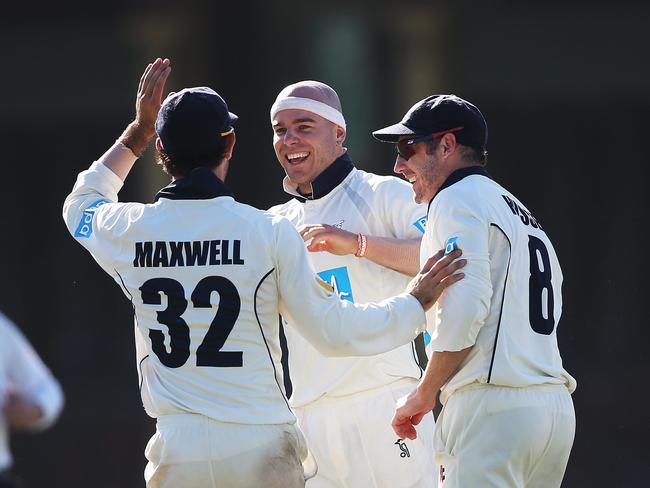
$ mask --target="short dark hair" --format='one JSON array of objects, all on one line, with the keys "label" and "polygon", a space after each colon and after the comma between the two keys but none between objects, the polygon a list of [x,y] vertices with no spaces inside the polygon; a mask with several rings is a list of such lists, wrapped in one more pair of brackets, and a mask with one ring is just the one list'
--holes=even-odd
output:
[{"label": "short dark hair", "polygon": [[[460,144],[456,144],[460,151],[461,157],[466,163],[476,163],[482,166],[487,166],[488,153],[487,150],[476,148],[471,146],[467,146]],[[426,150],[427,154],[433,154],[442,139],[437,138],[428,142],[427,143]]]},{"label": "short dark hair", "polygon": [[157,152],[156,162],[163,167],[164,171],[174,178],[178,179],[186,177],[194,168],[201,167],[206,167],[210,169],[214,169],[222,163],[226,150],[226,143],[227,137],[220,137],[209,151],[204,154],[196,155],[191,158],[173,158],[162,149]]}]

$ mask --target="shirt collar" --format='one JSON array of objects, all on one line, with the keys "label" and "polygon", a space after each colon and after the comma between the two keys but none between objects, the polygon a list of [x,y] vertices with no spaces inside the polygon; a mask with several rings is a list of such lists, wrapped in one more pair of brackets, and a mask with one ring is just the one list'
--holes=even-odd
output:
[{"label": "shirt collar", "polygon": [[214,173],[210,168],[204,167],[197,167],[192,170],[188,176],[174,181],[169,185],[160,190],[155,197],[155,201],[164,198],[174,200],[199,200],[210,199],[223,196],[235,197],[231,191]]},{"label": "shirt collar", "polygon": [[311,182],[312,192],[311,196],[305,197],[298,192],[298,186],[290,181],[288,177],[284,177],[283,184],[285,192],[293,196],[302,203],[308,200],[316,200],[328,194],[342,182],[354,168],[354,166],[347,152],[338,158]]},{"label": "shirt collar", "polygon": [[491,177],[487,171],[483,166],[473,165],[475,166],[471,166],[458,169],[451,173],[445,181],[438,190],[428,205],[428,211],[432,203],[436,196],[443,190],[460,181],[468,176],[475,175],[479,175],[484,176],[491,179]]}]

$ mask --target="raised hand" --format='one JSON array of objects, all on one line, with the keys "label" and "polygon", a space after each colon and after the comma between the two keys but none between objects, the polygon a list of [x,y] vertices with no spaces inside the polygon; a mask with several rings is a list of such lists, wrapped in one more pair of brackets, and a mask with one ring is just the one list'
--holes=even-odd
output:
[{"label": "raised hand", "polygon": [[162,95],[168,77],[171,72],[170,60],[158,58],[148,65],[141,76],[136,97],[136,118],[127,128],[120,139],[138,157],[142,155],[155,133],[155,122],[162,103]]},{"label": "raised hand", "polygon": [[136,123],[144,130],[149,131],[152,135],[155,131],[155,121],[162,102],[162,94],[168,77],[171,72],[171,68],[169,59],[163,59],[159,58],[147,66],[141,77],[136,98]]}]

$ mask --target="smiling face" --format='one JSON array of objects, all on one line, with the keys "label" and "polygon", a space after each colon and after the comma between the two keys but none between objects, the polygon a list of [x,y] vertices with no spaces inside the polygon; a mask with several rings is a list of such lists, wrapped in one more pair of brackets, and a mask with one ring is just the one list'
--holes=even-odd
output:
[{"label": "smiling face", "polygon": [[311,182],[346,151],[341,145],[345,137],[345,129],[309,111],[296,109],[279,110],[272,121],[274,134],[273,141],[276,155],[288,178],[298,186],[298,190],[304,194],[311,193]]},{"label": "smiling face", "polygon": [[[443,156],[444,151],[440,144],[437,146],[436,150],[430,153],[427,150],[428,144],[422,143],[411,146],[414,152],[407,160],[398,153],[394,167],[394,172],[401,174],[413,185],[414,199],[416,203],[429,203],[433,198],[450,173],[450,169],[448,167]],[[403,138],[399,140],[405,140],[409,138]]]}]

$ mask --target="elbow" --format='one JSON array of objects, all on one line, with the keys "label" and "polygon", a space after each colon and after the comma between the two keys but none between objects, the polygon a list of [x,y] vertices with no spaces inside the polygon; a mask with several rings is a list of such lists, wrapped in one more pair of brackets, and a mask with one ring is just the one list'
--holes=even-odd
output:
[{"label": "elbow", "polygon": [[73,199],[69,195],[65,201],[62,210],[62,217],[65,223],[66,227],[71,235],[74,235],[75,230],[73,225],[75,212],[75,207]]}]

